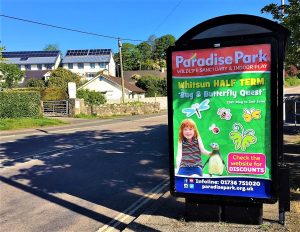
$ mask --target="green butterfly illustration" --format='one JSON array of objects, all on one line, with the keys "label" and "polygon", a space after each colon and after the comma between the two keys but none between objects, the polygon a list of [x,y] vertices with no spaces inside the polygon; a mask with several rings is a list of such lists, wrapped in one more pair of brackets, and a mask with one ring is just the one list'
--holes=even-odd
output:
[{"label": "green butterfly illustration", "polygon": [[[255,135],[255,131],[252,129],[244,130],[243,126],[239,123],[234,123],[233,126],[233,131],[230,132],[230,139],[232,139],[234,144],[235,144],[235,150],[239,150],[241,148],[242,151],[245,151],[247,147],[248,147],[252,144],[256,143],[257,142],[257,138],[253,135]],[[240,131],[241,129],[241,133]]]}]

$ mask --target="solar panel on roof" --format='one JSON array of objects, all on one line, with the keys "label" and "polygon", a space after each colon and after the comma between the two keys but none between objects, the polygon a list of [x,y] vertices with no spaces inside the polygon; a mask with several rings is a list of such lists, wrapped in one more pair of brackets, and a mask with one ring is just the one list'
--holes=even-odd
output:
[{"label": "solar panel on roof", "polygon": [[59,51],[23,51],[21,52],[2,52],[2,56],[5,58],[18,58],[27,57],[27,60],[30,57],[56,57],[59,53]]},{"label": "solar panel on roof", "polygon": [[77,56],[94,55],[109,55],[111,53],[111,49],[96,49],[84,50],[80,49],[82,50],[67,50],[66,56]]}]

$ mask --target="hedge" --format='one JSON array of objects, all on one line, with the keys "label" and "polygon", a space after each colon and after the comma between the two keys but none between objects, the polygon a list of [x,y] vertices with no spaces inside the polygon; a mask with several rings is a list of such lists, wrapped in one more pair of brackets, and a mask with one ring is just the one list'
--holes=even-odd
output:
[{"label": "hedge", "polygon": [[19,92],[15,91],[3,91],[5,92],[0,92],[0,118],[6,118],[29,117],[36,117],[41,115],[41,110],[40,93],[36,91],[27,91],[29,92],[21,91]]},{"label": "hedge", "polygon": [[26,91],[24,92],[32,91],[36,91],[40,92],[42,102],[43,101],[48,101],[55,100],[53,101],[60,100],[65,100],[69,99],[68,94],[65,89],[60,88],[56,87],[39,88],[35,87],[31,87],[27,88],[23,88],[13,89],[9,91],[20,92]]},{"label": "hedge", "polygon": [[43,101],[60,100],[67,100],[69,98],[67,93],[65,89],[53,87],[49,87],[41,90],[41,97]]},{"label": "hedge", "polygon": [[94,91],[94,90],[91,91],[87,89],[81,89],[77,91],[77,98],[79,98],[84,99],[85,103],[91,106],[94,105],[98,105],[105,104],[107,101],[105,97],[102,93]]}]

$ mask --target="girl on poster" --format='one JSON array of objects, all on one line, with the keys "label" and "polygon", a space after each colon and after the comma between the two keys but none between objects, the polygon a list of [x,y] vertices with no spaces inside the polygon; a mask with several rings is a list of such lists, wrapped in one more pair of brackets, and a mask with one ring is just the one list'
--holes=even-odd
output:
[{"label": "girl on poster", "polygon": [[203,143],[197,128],[193,120],[189,119],[184,119],[181,124],[179,131],[179,135],[178,148],[176,160],[176,167],[175,174],[182,176],[202,176],[203,172],[202,173],[203,166],[201,156],[201,154],[207,155],[211,155],[211,152],[207,151],[204,147]]}]

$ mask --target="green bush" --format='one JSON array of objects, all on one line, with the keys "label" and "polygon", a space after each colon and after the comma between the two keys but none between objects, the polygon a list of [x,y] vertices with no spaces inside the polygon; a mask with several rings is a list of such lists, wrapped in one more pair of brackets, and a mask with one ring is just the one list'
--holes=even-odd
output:
[{"label": "green bush", "polygon": [[300,85],[300,81],[299,77],[295,76],[291,76],[293,77],[286,77],[285,80],[285,86],[287,87],[296,86]]},{"label": "green bush", "polygon": [[23,92],[34,91],[40,92],[41,98],[42,101],[59,100],[66,100],[69,98],[67,93],[65,89],[54,87],[45,88],[33,87],[29,87],[27,88],[23,88],[13,89],[9,91],[19,92]]},{"label": "green bush", "polygon": [[26,86],[26,87],[41,88],[45,88],[46,84],[44,80],[40,79],[36,80],[38,79],[31,78],[27,81]]},{"label": "green bush", "polygon": [[69,82],[75,82],[77,87],[81,85],[81,76],[72,72],[69,70],[62,68],[58,68],[55,70],[51,71],[50,77],[49,78],[47,82],[47,86],[49,87],[53,87],[65,89],[65,91],[67,91]]},{"label": "green bush", "polygon": [[2,91],[4,92],[0,92],[0,118],[5,118],[28,117],[36,117],[41,115],[40,93],[35,91],[30,91],[26,92],[24,91],[20,92],[14,91]]},{"label": "green bush", "polygon": [[146,76],[142,76],[141,79],[140,77],[136,83],[136,86],[146,91],[146,92],[145,96],[148,97],[161,96],[166,96],[167,94],[167,89],[166,78],[161,79],[160,77]]},{"label": "green bush", "polygon": [[81,89],[77,91],[77,98],[79,98],[84,99],[85,103],[91,106],[94,105],[99,105],[104,104],[106,103],[106,99],[104,95],[102,93],[94,91],[92,91],[85,89]]},{"label": "green bush", "polygon": [[41,97],[43,101],[60,100],[64,100],[68,99],[68,95],[65,89],[60,88],[56,88],[52,87],[54,88],[46,88],[41,90]]}]

